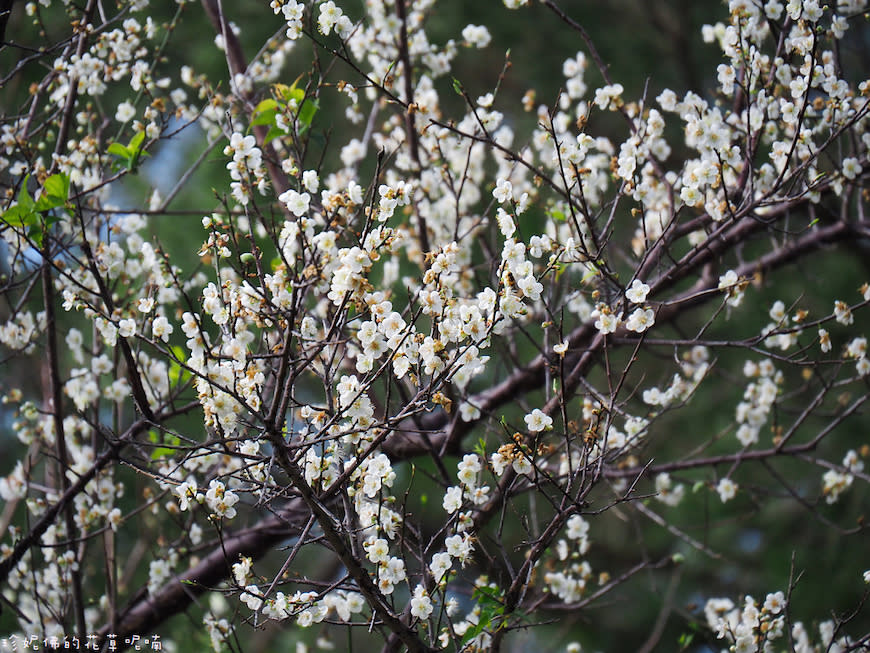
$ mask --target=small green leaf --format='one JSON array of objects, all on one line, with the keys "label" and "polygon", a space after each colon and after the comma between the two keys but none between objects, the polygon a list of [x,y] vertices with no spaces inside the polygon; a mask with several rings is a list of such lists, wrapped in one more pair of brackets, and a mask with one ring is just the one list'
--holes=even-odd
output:
[{"label": "small green leaf", "polygon": [[270,111],[274,111],[278,110],[279,106],[278,102],[274,99],[268,98],[258,104],[254,111],[254,115],[258,115]]},{"label": "small green leaf", "polygon": [[58,201],[56,198],[43,194],[36,202],[33,209],[38,212],[46,211],[63,205],[63,201]]},{"label": "small green leaf", "polygon": [[276,84],[275,89],[284,101],[285,103],[289,103],[292,99],[298,103],[302,102],[305,96],[304,89],[297,88],[296,84],[298,81],[298,79],[290,86],[282,84]]},{"label": "small green leaf", "polygon": [[70,181],[68,176],[59,172],[47,178],[44,184],[44,191],[47,196],[60,202],[54,206],[59,206],[66,202],[69,197]]},{"label": "small green leaf", "polygon": [[117,157],[122,160],[127,170],[132,172],[138,167],[141,156],[148,156],[148,153],[143,150],[145,135],[144,130],[136,133],[126,147],[118,143],[111,143],[107,149],[107,153]]},{"label": "small green leaf", "polygon": [[319,107],[317,101],[312,99],[310,99],[303,102],[299,110],[298,117],[299,122],[303,124],[306,128],[310,126]]},{"label": "small green leaf", "polygon": [[694,633],[684,633],[680,635],[678,642],[681,650],[684,650],[690,646],[694,638]]},{"label": "small green leaf", "polygon": [[463,95],[463,91],[462,86],[458,79],[454,78],[453,78],[452,82],[454,91],[459,95]]},{"label": "small green leaf", "polygon": [[63,220],[64,215],[65,216],[70,219],[71,215],[64,209],[59,216],[57,211],[46,214],[44,218],[44,224],[48,227],[53,225]]},{"label": "small green leaf", "polygon": [[7,224],[14,227],[31,226],[35,224],[38,219],[38,214],[31,209],[19,203],[5,211],[2,216],[2,221]]},{"label": "small green leaf", "polygon": [[136,133],[131,140],[128,145],[128,149],[131,153],[138,154],[140,153],[145,138],[145,134],[144,130]]},{"label": "small green leaf", "polygon": [[249,127],[251,128],[262,125],[267,125],[273,128],[276,124],[277,111],[272,110],[270,111],[256,114],[254,118],[250,123]]},{"label": "small green leaf", "polygon": [[28,232],[28,236],[36,243],[37,247],[41,248],[43,243],[44,235],[44,231],[41,225],[38,222],[29,228]]},{"label": "small green leaf", "polygon": [[127,147],[124,146],[119,143],[115,142],[110,144],[107,150],[107,153],[118,157],[124,159],[129,159],[131,154]]},{"label": "small green leaf", "polygon": [[173,449],[164,447],[157,447],[152,451],[151,456],[151,460],[159,460],[159,459],[172,456],[175,452]]},{"label": "small green leaf", "polygon": [[190,372],[181,365],[186,360],[184,350],[179,345],[174,345],[169,348],[178,362],[172,360],[170,364],[168,375],[171,385],[176,385],[180,382],[186,382],[191,376]]},{"label": "small green leaf", "polygon": [[149,439],[152,444],[162,444],[167,446],[159,446],[154,448],[151,453],[151,460],[157,460],[161,458],[173,456],[177,451],[172,447],[177,447],[181,445],[181,439],[170,433],[161,434],[154,430],[149,430]]},{"label": "small green leaf", "polygon": [[145,132],[141,131],[135,135],[128,146],[128,150],[130,150],[131,154],[127,162],[127,168],[129,171],[133,171],[138,167],[140,158],[143,156],[148,156],[148,153],[142,149],[145,136]]},{"label": "small green leaf", "polygon": [[285,135],[285,132],[276,126],[273,125],[269,130],[263,142],[264,145],[268,143],[272,140],[279,137]]},{"label": "small green leaf", "polygon": [[261,125],[266,125],[275,126],[276,122],[276,116],[281,106],[273,99],[266,99],[259,103],[254,112],[250,127]]},{"label": "small green leaf", "polygon": [[34,201],[27,189],[27,186],[31,175],[27,174],[21,184],[18,196],[18,205],[23,207],[28,210],[33,210],[34,206]]}]

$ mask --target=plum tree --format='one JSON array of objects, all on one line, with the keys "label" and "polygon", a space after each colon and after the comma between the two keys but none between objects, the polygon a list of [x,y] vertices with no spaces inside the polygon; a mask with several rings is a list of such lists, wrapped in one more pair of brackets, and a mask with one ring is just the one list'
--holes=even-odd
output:
[{"label": "plum tree", "polygon": [[[870,648],[865,552],[867,340],[870,222],[866,214],[870,87],[861,64],[867,36],[865,0],[731,0],[701,35],[722,57],[703,89],[646,88],[631,98],[577,17],[554,1],[506,0],[489,8],[494,23],[552,18],[583,47],[564,54],[559,93],[544,99],[512,74],[524,44],[499,42],[487,25],[462,24],[452,39],[438,41],[427,30],[439,15],[436,0],[275,1],[238,11],[219,0],[178,1],[164,18],[145,0],[75,3],[41,0],[12,8],[0,130],[3,392],[1,564],[4,646],[81,644],[105,650],[138,646],[259,650],[268,636],[289,644],[413,650],[487,651],[590,646],[623,650],[846,651]],[[463,60],[500,62],[486,87],[464,75]],[[184,612],[201,632],[182,645],[172,618]]]}]

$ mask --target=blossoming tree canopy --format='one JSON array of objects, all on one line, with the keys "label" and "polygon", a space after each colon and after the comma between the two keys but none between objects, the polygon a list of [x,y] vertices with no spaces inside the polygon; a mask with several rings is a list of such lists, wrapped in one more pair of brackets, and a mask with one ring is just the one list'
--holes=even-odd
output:
[{"label": "blossoming tree canopy", "polygon": [[[143,641],[183,650],[179,612],[203,626],[189,646],[235,650],[262,637],[284,645],[418,651],[525,650],[532,646],[621,650],[867,650],[870,627],[865,604],[866,406],[870,373],[865,326],[870,309],[868,170],[870,82],[866,80],[867,0],[736,0],[713,8],[698,39],[720,58],[696,89],[658,87],[653,73],[637,93],[613,72],[570,2],[511,0],[492,4],[489,26],[445,17],[436,0],[276,1],[241,8],[216,0],[173,3],[38,0],[12,6],[2,57],[0,143],[2,421],[0,581],[4,646],[38,640],[129,647]],[[503,26],[547,19],[579,44],[553,72],[560,90],[547,97],[511,70],[524,45],[501,40]],[[498,64],[484,84],[458,64],[466,56]],[[637,613],[631,630],[608,608],[631,597]],[[204,39],[205,59],[181,35]]]}]

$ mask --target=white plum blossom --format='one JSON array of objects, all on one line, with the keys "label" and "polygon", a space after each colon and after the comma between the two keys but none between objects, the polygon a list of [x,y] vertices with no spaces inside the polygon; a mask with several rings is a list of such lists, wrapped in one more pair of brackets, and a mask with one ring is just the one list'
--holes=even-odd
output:
[{"label": "white plum blossom", "polygon": [[685,488],[683,484],[675,484],[669,474],[665,473],[661,473],[656,476],[655,482],[656,498],[662,502],[669,506],[676,506],[681,502],[685,494]]},{"label": "white plum blossom", "polygon": [[301,217],[307,213],[309,209],[310,195],[307,193],[300,193],[293,189],[289,189],[280,195],[278,199],[285,204],[288,210],[297,217]]},{"label": "white plum blossom", "polygon": [[716,487],[716,490],[719,495],[720,499],[723,503],[727,502],[735,497],[737,492],[738,486],[730,478],[721,478]]},{"label": "white plum blossom", "polygon": [[162,316],[158,316],[152,323],[152,333],[155,339],[159,339],[168,343],[169,337],[173,332],[174,328],[168,321],[166,317]]},{"label": "white plum blossom", "polygon": [[596,310],[597,315],[595,315],[596,319],[594,325],[599,332],[604,335],[610,334],[615,332],[622,322],[622,313],[613,313],[609,307],[603,306]]},{"label": "white plum blossom", "polygon": [[441,582],[449,572],[452,566],[451,556],[445,552],[438,552],[433,555],[429,566],[429,570],[436,582]]},{"label": "white plum blossom", "polygon": [[468,24],[462,31],[462,36],[464,40],[474,47],[479,48],[484,48],[490,43],[491,39],[490,33],[486,27],[481,25],[476,25]]},{"label": "white plum blossom", "polygon": [[219,517],[223,517],[227,519],[231,519],[235,517],[237,513],[234,507],[239,502],[239,496],[231,490],[227,490],[224,484],[217,480],[212,480],[205,495],[205,500],[210,510]]},{"label": "white plum blossom", "polygon": [[641,333],[652,327],[655,321],[655,315],[653,309],[648,309],[636,308],[625,322],[625,327],[630,331]]},{"label": "white plum blossom", "polygon": [[512,185],[510,181],[500,178],[497,183],[495,188],[492,193],[497,202],[502,204],[507,202],[512,199]]},{"label": "white plum blossom", "polygon": [[136,110],[133,104],[127,101],[124,101],[118,105],[115,118],[118,122],[125,123],[132,119],[136,114]]},{"label": "white plum blossom", "polygon": [[744,296],[743,284],[738,277],[734,270],[729,270],[724,275],[720,276],[719,281],[718,288],[725,291],[727,296],[726,302],[729,306],[736,307],[741,304]]},{"label": "white plum blossom", "polygon": [[536,408],[524,417],[527,429],[531,432],[535,433],[550,429],[553,423],[553,418]]},{"label": "white plum blossom", "polygon": [[842,160],[842,173],[845,178],[849,180],[852,180],[856,179],[862,170],[861,164],[857,158],[853,157],[848,157]]},{"label": "white plum blossom", "polygon": [[635,279],[630,287],[626,291],[626,296],[630,302],[637,304],[643,304],[646,300],[647,296],[650,291],[650,286],[637,279]]},{"label": "white plum blossom", "polygon": [[462,507],[462,487],[454,486],[447,489],[444,496],[443,505],[444,510],[451,514],[456,512]]},{"label": "white plum blossom", "polygon": [[123,338],[129,338],[136,334],[136,324],[135,320],[127,318],[119,321],[118,328],[118,335]]},{"label": "white plum blossom", "polygon": [[434,609],[431,599],[423,586],[418,584],[415,588],[413,595],[410,602],[410,612],[412,616],[422,620],[428,619]]}]

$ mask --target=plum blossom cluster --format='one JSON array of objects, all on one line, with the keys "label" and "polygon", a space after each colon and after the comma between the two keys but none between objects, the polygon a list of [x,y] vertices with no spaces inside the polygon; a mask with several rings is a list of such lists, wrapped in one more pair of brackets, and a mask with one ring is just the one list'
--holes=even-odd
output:
[{"label": "plum blossom cluster", "polygon": [[29,353],[33,351],[34,340],[45,328],[45,313],[34,314],[24,311],[0,326],[0,342],[8,349]]},{"label": "plum blossom cluster", "polygon": [[322,595],[315,592],[298,592],[288,595],[281,591],[277,591],[271,596],[265,595],[263,589],[255,584],[248,584],[244,588],[240,596],[242,602],[253,612],[275,621],[294,619],[298,625],[305,628],[321,623],[330,617],[344,623],[352,623],[355,615],[362,613],[366,607],[363,596],[356,592],[344,590],[335,590]]},{"label": "plum blossom cluster", "polygon": [[734,604],[730,599],[709,599],[706,603],[704,611],[708,627],[714,631],[718,639],[723,639],[731,643],[735,651],[749,652],[774,650],[776,645],[772,643],[785,636],[786,621],[785,614],[787,606],[783,592],[775,592],[767,595],[762,605],[750,596],[745,597],[742,609]]},{"label": "plum blossom cluster", "polygon": [[[594,577],[591,565],[583,557],[588,552],[590,545],[588,534],[590,526],[589,522],[579,515],[574,515],[566,521],[565,535],[567,539],[558,539],[556,546],[556,557],[560,563],[567,563],[567,566],[560,565],[556,567],[565,569],[562,571],[545,572],[544,579],[548,590],[565,603],[574,603],[581,599],[587,591],[587,586],[594,581]],[[602,582],[606,582],[606,574],[599,577]]]},{"label": "plum blossom cluster", "polygon": [[226,165],[232,180],[231,186],[234,199],[243,206],[249,204],[251,191],[256,188],[262,196],[266,194],[268,184],[265,171],[262,165],[262,150],[255,145],[256,141],[253,135],[244,136],[240,133],[236,132],[231,136],[229,145],[224,148],[224,154],[232,157],[232,161]]},{"label": "plum blossom cluster", "polygon": [[[765,346],[772,349],[778,347],[781,351],[786,351],[797,343],[802,331],[798,326],[791,327],[792,317],[786,314],[785,304],[780,300],[776,300],[768,313],[773,321],[762,330],[762,335],[766,335]],[[806,311],[797,311],[793,317],[796,326],[806,317]]]},{"label": "plum blossom cluster", "polygon": [[742,446],[748,447],[758,442],[761,429],[765,424],[778,396],[783,380],[782,372],[777,370],[771,360],[767,359],[757,363],[747,360],[743,369],[744,376],[753,380],[747,385],[743,398],[736,408],[736,420],[739,425],[736,434],[737,438]]},{"label": "plum blossom cluster", "polygon": [[696,346],[691,349],[681,362],[679,374],[674,374],[668,386],[663,389],[657,386],[650,387],[642,391],[642,400],[646,405],[664,410],[676,403],[688,401],[709,370],[709,350],[703,346]]},{"label": "plum blossom cluster", "polygon": [[708,627],[715,633],[717,638],[729,644],[728,650],[750,653],[778,650],[783,644],[777,640],[787,639],[793,650],[798,653],[811,653],[818,650],[843,651],[852,649],[856,644],[849,636],[840,633],[834,620],[826,620],[819,623],[817,637],[813,637],[802,621],[791,622],[786,616],[788,605],[784,593],[780,591],[767,594],[763,603],[750,596],[744,597],[742,607],[727,598],[711,598],[705,603],[704,612]]},{"label": "plum blossom cluster", "polygon": [[846,454],[841,464],[842,470],[834,469],[830,469],[824,473],[822,480],[822,492],[828,504],[835,503],[843,492],[847,490],[854,482],[854,475],[862,472],[864,468],[864,464],[855,450],[849,450]]}]

